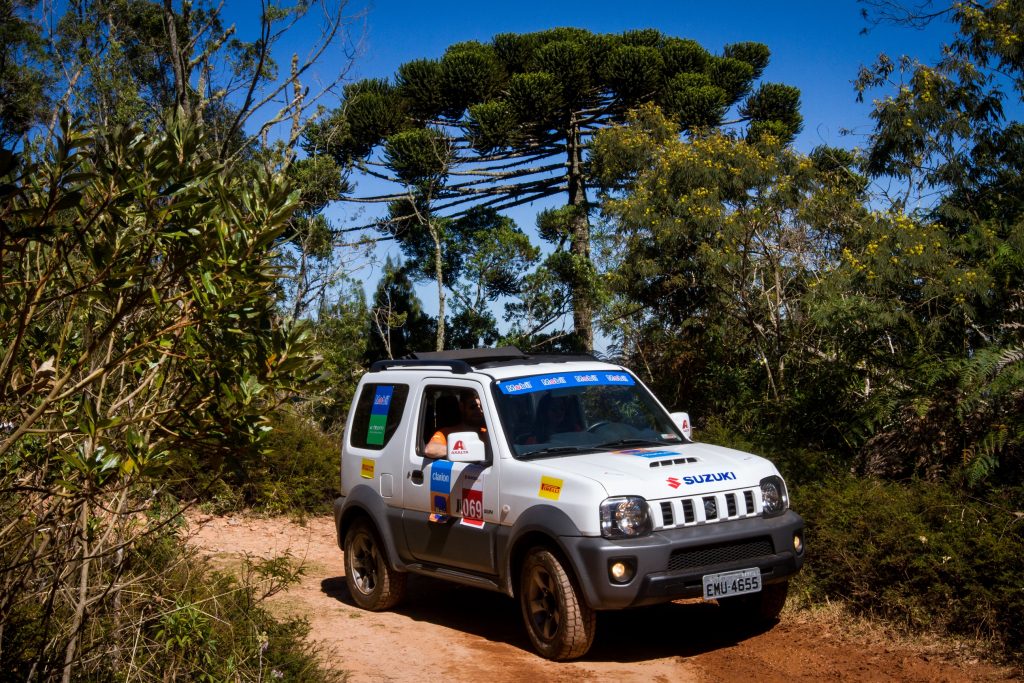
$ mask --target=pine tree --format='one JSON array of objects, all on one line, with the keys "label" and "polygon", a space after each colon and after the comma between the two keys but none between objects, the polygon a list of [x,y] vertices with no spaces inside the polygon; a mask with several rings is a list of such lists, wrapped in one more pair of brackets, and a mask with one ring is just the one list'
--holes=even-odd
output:
[{"label": "pine tree", "polygon": [[577,346],[592,348],[596,279],[592,260],[586,156],[592,134],[622,119],[626,111],[644,102],[656,101],[686,130],[747,122],[750,137],[769,132],[786,139],[800,130],[797,89],[774,83],[752,88],[769,61],[769,48],[757,43],[732,43],[717,57],[693,41],[667,36],[652,28],[616,34],[596,34],[578,28],[559,28],[530,34],[498,34],[489,43],[465,42],[452,45],[440,59],[418,59],[400,66],[393,80],[365,80],[347,86],[342,105],[320,124],[307,132],[306,148],[309,153],[331,155],[342,164],[399,184],[404,189],[393,194],[352,199],[393,203],[385,226],[401,241],[414,223],[436,225],[439,216],[456,217],[477,206],[501,210],[560,194],[567,196],[558,238],[568,244],[568,257],[559,270],[572,292]]}]

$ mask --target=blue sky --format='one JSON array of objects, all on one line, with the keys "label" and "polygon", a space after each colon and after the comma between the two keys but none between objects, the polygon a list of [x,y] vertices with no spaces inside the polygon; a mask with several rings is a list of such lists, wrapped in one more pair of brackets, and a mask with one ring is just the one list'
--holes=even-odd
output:
[{"label": "blue sky", "polygon": [[[354,31],[362,33],[362,45],[350,75],[353,79],[392,76],[399,65],[414,58],[438,58],[451,43],[467,40],[489,41],[496,33],[536,31],[559,26],[576,26],[603,34],[639,28],[655,28],[668,35],[694,39],[715,54],[726,44],[743,41],[760,41],[769,47],[773,56],[761,80],[794,85],[801,89],[804,128],[794,144],[804,153],[821,144],[849,147],[859,146],[870,129],[870,101],[858,104],[852,83],[861,65],[872,63],[881,52],[892,56],[907,54],[932,63],[951,34],[949,25],[936,23],[924,30],[880,25],[863,34],[862,5],[852,0],[776,2],[748,2],[742,0],[730,3],[634,0],[628,2],[600,0],[585,3],[529,0],[512,3],[451,0],[444,2],[411,2],[404,0],[377,0],[368,6],[353,4],[350,10],[366,9]],[[549,204],[523,207],[510,214],[524,230],[532,230],[535,213]],[[435,294],[429,286],[417,289],[426,309],[436,314]],[[352,222],[352,208],[340,205],[331,211],[334,221]],[[379,269],[366,269],[359,274],[371,292],[379,275]],[[379,257],[399,255],[398,246],[385,244],[378,249]],[[324,76],[339,66],[328,62],[319,67]],[[238,16],[240,33],[244,28],[245,16]],[[302,35],[297,35],[296,49],[301,49]],[[852,130],[854,135],[841,135],[843,129]]]}]

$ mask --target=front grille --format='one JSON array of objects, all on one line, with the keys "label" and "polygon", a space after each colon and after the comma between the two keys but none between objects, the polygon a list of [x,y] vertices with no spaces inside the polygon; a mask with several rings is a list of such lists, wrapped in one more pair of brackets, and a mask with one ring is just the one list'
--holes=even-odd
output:
[{"label": "front grille", "polygon": [[[756,489],[741,489],[710,494],[683,497],[656,501],[660,506],[662,512],[660,528],[666,529],[720,522],[756,516],[758,512],[755,496]],[[668,485],[673,489],[678,489],[682,483],[678,478],[669,478]]]},{"label": "front grille", "polygon": [[688,499],[683,499],[682,504],[684,515],[684,521],[687,525],[695,522],[695,515],[692,501]]},{"label": "front grille", "polygon": [[689,549],[677,550],[671,554],[668,565],[668,571],[677,571],[743,560],[748,560],[773,555],[774,549],[770,537],[762,537],[735,543]]},{"label": "front grille", "polygon": [[712,521],[718,518],[718,510],[716,498],[713,496],[708,496],[703,498],[703,503],[705,514],[705,519],[708,521]]}]

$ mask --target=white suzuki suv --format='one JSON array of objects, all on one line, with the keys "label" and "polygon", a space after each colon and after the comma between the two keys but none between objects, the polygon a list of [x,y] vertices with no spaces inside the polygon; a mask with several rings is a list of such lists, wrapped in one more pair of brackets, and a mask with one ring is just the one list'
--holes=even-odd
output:
[{"label": "white suzuki suv", "polygon": [[746,623],[773,621],[784,606],[789,580],[803,564],[803,519],[790,509],[786,486],[773,463],[752,454],[692,441],[687,413],[669,413],[630,370],[586,356],[534,356],[509,348],[412,354],[410,359],[376,362],[362,379],[347,420],[341,459],[341,494],[333,505],[339,544],[344,553],[346,581],[355,603],[368,610],[387,610],[403,597],[408,573],[417,573],[505,593],[518,599],[530,639],[540,655],[557,661],[586,654],[594,637],[596,612],[689,598],[713,599]]}]

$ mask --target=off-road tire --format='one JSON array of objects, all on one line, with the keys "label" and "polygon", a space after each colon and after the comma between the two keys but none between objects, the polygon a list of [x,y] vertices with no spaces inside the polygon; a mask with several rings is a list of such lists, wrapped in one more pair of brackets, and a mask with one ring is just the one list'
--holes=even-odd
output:
[{"label": "off-road tire", "polygon": [[362,608],[372,611],[383,611],[395,606],[405,595],[407,574],[392,569],[385,554],[384,548],[371,524],[365,520],[359,520],[352,525],[345,535],[343,547],[346,584],[355,603]]},{"label": "off-road tire", "polygon": [[577,658],[585,654],[592,644],[596,628],[596,613],[584,600],[573,579],[565,569],[557,556],[545,548],[538,547],[530,550],[522,566],[519,595],[522,613],[527,632],[534,647],[545,658],[558,661]]},{"label": "off-road tire", "polygon": [[774,623],[784,607],[788,593],[789,581],[764,585],[760,592],[751,594],[719,599],[718,602],[722,610],[726,612],[728,617],[747,624],[759,626]]}]

